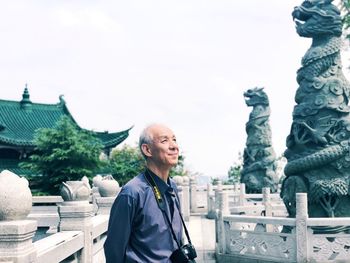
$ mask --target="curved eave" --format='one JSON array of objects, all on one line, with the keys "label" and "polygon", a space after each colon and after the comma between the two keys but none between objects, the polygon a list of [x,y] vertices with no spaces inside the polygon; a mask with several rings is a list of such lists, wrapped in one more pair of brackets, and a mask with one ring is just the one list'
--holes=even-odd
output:
[{"label": "curved eave", "polygon": [[35,147],[34,142],[32,141],[16,140],[16,139],[4,137],[0,136],[0,143],[2,143],[7,145],[16,146],[20,146]]},{"label": "curved eave", "polygon": [[114,133],[109,133],[108,135],[113,138],[112,139],[106,140],[101,139],[100,137],[102,137],[106,135],[106,133],[100,132],[95,132],[96,137],[100,139],[101,140],[104,147],[105,148],[112,148],[118,145],[124,141],[129,135],[129,131],[133,128],[133,126],[128,129],[123,131]]}]

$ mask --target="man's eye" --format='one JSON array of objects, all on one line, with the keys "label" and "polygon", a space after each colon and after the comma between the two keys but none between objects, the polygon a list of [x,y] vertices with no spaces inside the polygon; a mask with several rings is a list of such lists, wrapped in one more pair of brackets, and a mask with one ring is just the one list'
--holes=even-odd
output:
[{"label": "man's eye", "polygon": [[161,139],[161,143],[163,143],[167,142],[167,139],[163,139],[162,141]]}]

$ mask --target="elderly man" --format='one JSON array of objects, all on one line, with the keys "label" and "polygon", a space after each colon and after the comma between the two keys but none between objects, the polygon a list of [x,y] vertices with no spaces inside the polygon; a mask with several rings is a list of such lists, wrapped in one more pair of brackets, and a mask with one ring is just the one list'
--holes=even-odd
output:
[{"label": "elderly man", "polygon": [[105,254],[107,263],[138,262],[142,263],[151,262],[157,263],[168,262],[191,262],[185,254],[190,253],[190,259],[194,251],[189,251],[180,248],[181,246],[183,221],[181,217],[176,185],[169,177],[169,172],[172,167],[176,165],[178,161],[179,149],[174,133],[166,126],[158,124],[153,124],[144,129],[140,136],[139,145],[141,152],[145,158],[147,168],[145,172],[137,176],[128,182],[122,189],[115,201],[112,208],[109,222],[107,239],[104,245]]}]

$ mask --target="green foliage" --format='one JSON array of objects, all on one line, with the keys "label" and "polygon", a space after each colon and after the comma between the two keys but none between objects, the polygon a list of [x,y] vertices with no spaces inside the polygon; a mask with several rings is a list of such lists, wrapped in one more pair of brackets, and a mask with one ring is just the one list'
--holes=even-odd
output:
[{"label": "green foliage", "polygon": [[180,154],[178,160],[178,164],[170,170],[170,177],[177,176],[181,176],[188,175],[188,171],[185,168],[184,162],[185,158],[183,154]]},{"label": "green foliage", "polygon": [[120,185],[124,185],[131,179],[137,175],[145,170],[145,161],[138,148],[139,147],[133,147],[128,145],[124,145],[121,149],[116,148],[112,151],[111,156],[109,162],[110,172]]},{"label": "green foliage", "polygon": [[[342,18],[345,31],[346,30],[350,28],[350,0],[341,0],[339,6],[342,14]],[[345,32],[345,35],[347,39],[350,39],[350,34],[349,32]]]},{"label": "green foliage", "polygon": [[89,132],[78,129],[72,121],[68,117],[64,116],[59,120],[54,128],[47,128],[39,129],[35,135],[35,153],[30,156],[26,162],[19,164],[24,168],[29,169],[34,173],[39,175],[31,178],[31,185],[35,185],[38,192],[50,194],[57,194],[60,186],[62,182],[72,180],[79,180],[84,176],[91,178],[96,170],[100,167],[100,163],[99,156],[102,150],[102,143]]},{"label": "green foliage", "polygon": [[229,168],[228,173],[228,178],[227,180],[222,183],[224,184],[230,184],[239,183],[240,181],[241,173],[243,166],[243,157],[241,152],[239,152],[238,155],[238,160]]}]

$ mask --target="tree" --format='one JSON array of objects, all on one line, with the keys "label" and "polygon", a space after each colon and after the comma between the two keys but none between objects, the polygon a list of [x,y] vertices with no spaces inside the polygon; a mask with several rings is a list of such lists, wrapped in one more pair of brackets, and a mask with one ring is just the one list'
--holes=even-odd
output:
[{"label": "tree", "polygon": [[350,26],[350,0],[341,0],[339,4],[340,9],[342,14],[342,20],[345,32],[344,34],[345,34],[346,39],[350,40],[350,34],[349,30]]},{"label": "tree", "polygon": [[189,173],[185,168],[184,159],[185,161],[185,156],[182,154],[180,154],[178,158],[178,164],[170,170],[170,177],[179,176],[184,176],[189,174]]},{"label": "tree", "polygon": [[230,184],[239,183],[240,181],[241,173],[243,166],[243,159],[242,154],[240,151],[238,154],[238,160],[234,162],[234,164],[229,168],[228,173],[228,178],[225,182],[224,180],[224,184]]},{"label": "tree", "polygon": [[131,179],[137,175],[145,170],[145,161],[139,150],[137,146],[133,147],[125,144],[121,149],[116,148],[112,150],[111,156],[109,162],[110,172],[120,185],[124,185],[126,183]]},{"label": "tree", "polygon": [[54,128],[46,128],[40,129],[36,132],[34,140],[36,146],[34,152],[21,166],[30,170],[34,173],[40,175],[30,177],[31,184],[35,183],[39,191],[49,194],[57,194],[60,186],[62,182],[72,180],[79,180],[84,176],[91,178],[96,170],[99,169],[101,163],[99,157],[102,150],[102,143],[89,132],[79,129],[66,115],[59,120]]},{"label": "tree", "polygon": [[241,152],[239,152],[238,155],[238,160],[229,168],[228,173],[228,180],[224,183],[230,184],[239,183],[240,181],[241,173],[243,166],[243,160]]}]

